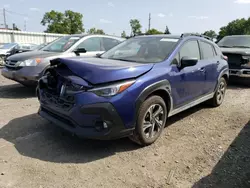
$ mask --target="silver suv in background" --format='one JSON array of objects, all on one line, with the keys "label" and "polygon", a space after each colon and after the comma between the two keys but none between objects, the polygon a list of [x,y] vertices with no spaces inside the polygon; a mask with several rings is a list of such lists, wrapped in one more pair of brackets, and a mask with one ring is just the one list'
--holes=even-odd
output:
[{"label": "silver suv in background", "polygon": [[105,35],[93,35],[75,34],[59,38],[43,48],[37,51],[26,52],[14,55],[7,58],[5,62],[5,66],[2,70],[2,75],[7,78],[18,82],[26,86],[36,86],[38,79],[43,75],[44,71],[48,68],[50,64],[50,60],[61,57],[71,57],[78,56],[89,57],[93,57],[106,51],[112,48],[126,39],[118,37]]}]

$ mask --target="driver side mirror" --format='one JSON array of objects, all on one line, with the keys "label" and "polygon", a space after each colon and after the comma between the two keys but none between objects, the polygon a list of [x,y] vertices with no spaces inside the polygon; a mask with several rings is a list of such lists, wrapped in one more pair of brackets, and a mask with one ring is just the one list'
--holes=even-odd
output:
[{"label": "driver side mirror", "polygon": [[96,57],[100,58],[103,53],[98,53],[97,52]]},{"label": "driver side mirror", "polygon": [[197,64],[198,60],[198,58],[189,57],[185,56],[186,57],[182,57],[181,62],[181,68],[183,68],[191,66],[195,66]]},{"label": "driver side mirror", "polygon": [[79,53],[86,53],[87,52],[85,48],[79,48],[75,50],[74,49],[74,53],[78,56],[81,54]]}]

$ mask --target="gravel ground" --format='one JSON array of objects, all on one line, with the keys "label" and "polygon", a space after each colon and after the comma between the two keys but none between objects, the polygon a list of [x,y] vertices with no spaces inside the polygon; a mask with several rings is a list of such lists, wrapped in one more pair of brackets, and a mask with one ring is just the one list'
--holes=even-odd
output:
[{"label": "gravel ground", "polygon": [[216,108],[210,108],[203,104],[175,116],[168,120],[167,127],[158,141],[149,147],[141,148],[126,139],[114,141],[103,141],[81,140],[64,133],[36,114],[39,106],[33,90],[24,87],[0,76],[0,188],[7,188],[84,188],[115,187],[148,188],[185,188],[192,187],[196,188],[203,187],[227,188],[250,187],[250,88],[235,85],[229,87],[223,106]]}]

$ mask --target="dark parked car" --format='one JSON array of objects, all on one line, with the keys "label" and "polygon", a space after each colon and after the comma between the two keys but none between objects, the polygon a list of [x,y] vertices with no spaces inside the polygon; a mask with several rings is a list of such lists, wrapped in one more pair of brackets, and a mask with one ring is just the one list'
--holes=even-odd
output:
[{"label": "dark parked car", "polygon": [[46,119],[76,135],[88,138],[101,139],[114,139],[122,137],[129,137],[134,141],[141,145],[148,145],[153,143],[160,135],[165,125],[167,118],[205,101],[209,101],[210,105],[217,106],[222,104],[226,92],[228,77],[228,64],[217,45],[211,41],[203,37],[192,34],[184,34],[180,36],[168,35],[140,36],[129,39],[120,44],[98,57],[94,58],[72,58],[68,59],[60,58],[51,61],[51,66],[43,77],[40,79],[37,92],[40,103],[40,107],[39,114]]},{"label": "dark parked car", "polygon": [[233,36],[227,36],[222,39],[218,42],[218,44],[221,48],[223,54],[228,57],[230,79],[233,79],[237,77],[243,80],[243,79],[249,82],[250,84],[250,35],[237,35]]},{"label": "dark parked car", "polygon": [[13,55],[7,58],[5,62],[5,67],[2,71],[2,75],[7,78],[11,79],[20,83],[26,86],[36,86],[38,80],[44,73],[49,66],[50,60],[55,58],[62,57],[70,57],[81,56],[88,57],[95,56],[102,53],[118,44],[124,40],[123,38],[105,35],[86,35],[78,34],[76,35],[71,35],[60,38],[52,42],[48,45],[39,50]]}]

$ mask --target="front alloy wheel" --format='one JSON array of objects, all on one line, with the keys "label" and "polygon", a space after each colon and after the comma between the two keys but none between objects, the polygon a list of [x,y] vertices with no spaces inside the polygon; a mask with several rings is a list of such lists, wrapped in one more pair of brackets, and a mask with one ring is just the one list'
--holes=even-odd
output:
[{"label": "front alloy wheel", "polygon": [[158,104],[154,104],[150,106],[146,113],[144,117],[143,126],[143,131],[145,135],[146,138],[152,138],[158,134],[160,132],[163,125],[164,112],[162,107]]},{"label": "front alloy wheel", "polygon": [[131,140],[143,146],[149,145],[155,142],[161,134],[165,126],[167,115],[167,110],[166,105],[164,101],[161,97],[157,96],[153,96],[144,101],[140,108],[138,112],[138,116],[136,128],[134,134],[131,138]]}]

